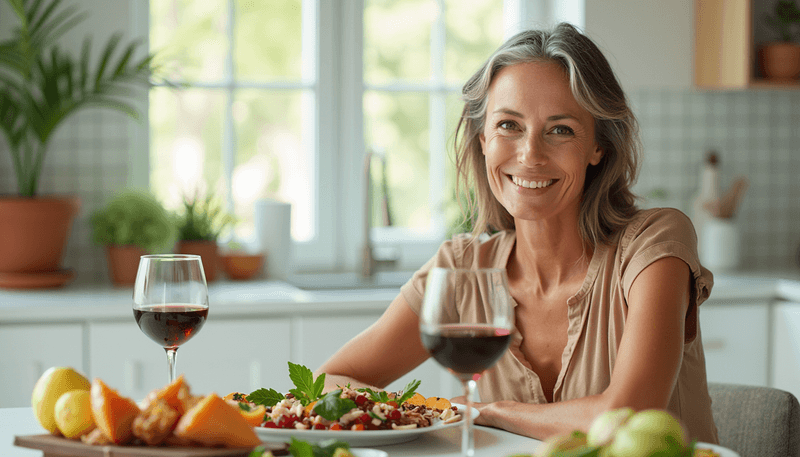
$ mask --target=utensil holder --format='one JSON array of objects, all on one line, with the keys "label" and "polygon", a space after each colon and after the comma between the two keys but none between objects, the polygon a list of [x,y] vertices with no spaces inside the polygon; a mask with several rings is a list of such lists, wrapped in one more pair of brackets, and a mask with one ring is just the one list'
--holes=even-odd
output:
[{"label": "utensil holder", "polygon": [[713,272],[726,272],[735,270],[740,266],[741,252],[741,242],[739,228],[732,219],[711,218],[705,221],[701,234],[701,239],[699,256],[702,265]]}]

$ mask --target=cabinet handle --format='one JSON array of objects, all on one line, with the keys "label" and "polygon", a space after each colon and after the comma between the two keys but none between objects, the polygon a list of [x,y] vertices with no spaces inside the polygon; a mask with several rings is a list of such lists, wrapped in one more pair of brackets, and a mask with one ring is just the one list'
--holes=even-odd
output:
[{"label": "cabinet handle", "polygon": [[250,391],[252,392],[262,387],[261,374],[261,362],[257,360],[253,360],[250,364],[250,383],[251,387]]},{"label": "cabinet handle", "polygon": [[726,340],[722,338],[712,338],[703,342],[704,348],[706,350],[717,351],[724,350],[727,345]]},{"label": "cabinet handle", "polygon": [[30,362],[29,366],[30,386],[34,386],[43,373],[43,365],[41,361],[36,360]]},{"label": "cabinet handle", "polygon": [[141,375],[141,371],[139,362],[135,360],[126,360],[123,367],[124,387],[127,394],[131,394],[139,390],[140,386],[139,379]]}]

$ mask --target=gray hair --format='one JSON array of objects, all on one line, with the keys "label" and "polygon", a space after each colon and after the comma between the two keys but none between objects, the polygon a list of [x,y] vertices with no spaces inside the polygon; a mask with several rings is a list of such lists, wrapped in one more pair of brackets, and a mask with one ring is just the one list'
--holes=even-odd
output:
[{"label": "gray hair", "polygon": [[609,63],[596,44],[570,24],[562,23],[550,31],[532,30],[519,33],[504,43],[463,86],[462,94],[465,104],[455,134],[457,182],[455,187],[468,203],[468,216],[473,223],[473,235],[505,229],[514,229],[514,219],[491,193],[479,137],[484,128],[489,87],[498,72],[504,68],[515,64],[544,61],[557,63],[565,70],[572,93],[577,102],[594,117],[596,141],[604,154],[599,164],[588,168],[581,205],[579,227],[582,238],[593,246],[609,242],[613,234],[630,221],[636,211],[636,197],[630,189],[636,178],[641,147],[638,131],[638,124],[625,95]]}]

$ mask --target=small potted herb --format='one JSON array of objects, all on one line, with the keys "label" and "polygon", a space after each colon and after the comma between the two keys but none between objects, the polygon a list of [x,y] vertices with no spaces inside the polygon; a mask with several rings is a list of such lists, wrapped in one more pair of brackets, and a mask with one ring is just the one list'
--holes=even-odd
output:
[{"label": "small potted herb", "polygon": [[135,281],[140,256],[153,253],[168,252],[175,240],[176,227],[170,214],[151,193],[140,191],[126,191],[116,195],[105,207],[95,212],[91,217],[94,243],[105,245],[111,278],[114,285],[125,286],[132,285]]},{"label": "small potted herb", "polygon": [[800,23],[800,10],[794,0],[778,0],[775,5],[774,13],[765,17],[766,24],[778,34],[779,40],[764,44],[761,48],[761,69],[764,76],[769,79],[784,80],[793,80],[800,76],[800,45],[797,41],[798,37],[797,27]]},{"label": "small potted herb", "polygon": [[185,198],[183,210],[177,217],[178,237],[177,252],[183,254],[193,254],[201,256],[206,278],[209,282],[215,280],[217,271],[219,267],[219,248],[217,243],[221,233],[234,222],[234,218],[225,211],[221,203],[212,197],[201,198],[196,197],[193,199]]}]

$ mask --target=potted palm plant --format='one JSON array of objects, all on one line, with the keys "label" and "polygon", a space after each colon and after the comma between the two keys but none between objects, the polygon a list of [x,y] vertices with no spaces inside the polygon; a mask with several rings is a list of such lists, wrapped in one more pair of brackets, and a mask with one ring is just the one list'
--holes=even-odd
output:
[{"label": "potted palm plant", "polygon": [[175,242],[177,230],[172,216],[151,193],[139,191],[125,191],[118,194],[103,208],[93,213],[91,220],[93,232],[93,242],[105,246],[111,279],[114,284],[120,286],[129,286],[134,284],[140,256],[152,253],[168,252]]},{"label": "potted palm plant", "polygon": [[796,41],[797,35],[795,29],[800,22],[800,12],[794,0],[778,0],[775,5],[774,14],[766,16],[766,23],[779,35],[779,40],[767,43],[760,47],[760,64],[762,73],[767,79],[788,80],[793,80],[800,76],[800,45]]},{"label": "potted palm plant", "polygon": [[61,0],[6,0],[14,14],[17,24],[10,39],[0,42],[0,129],[6,141],[18,190],[15,195],[0,196],[0,274],[47,274],[59,270],[65,244],[80,203],[73,195],[39,195],[39,180],[50,141],[60,125],[78,111],[88,107],[110,108],[138,118],[138,114],[131,102],[135,95],[134,88],[146,86],[152,70],[150,54],[140,59],[134,58],[139,42],[123,46],[119,35],[112,36],[102,49],[101,56],[95,65],[90,64],[91,38],[86,37],[79,57],[64,51],[58,46],[59,38],[87,17],[76,6],[61,6]]},{"label": "potted palm plant", "polygon": [[177,216],[178,240],[176,249],[178,253],[200,255],[201,257],[207,281],[212,281],[216,279],[216,274],[220,264],[218,240],[224,229],[234,222],[234,218],[224,211],[222,204],[211,196],[200,198],[196,196],[192,198],[184,198],[184,206],[181,214]]}]

